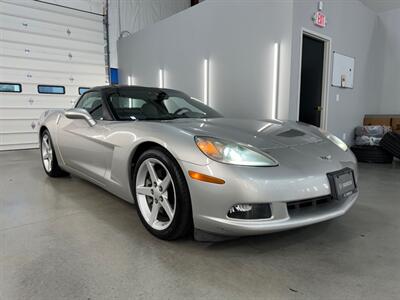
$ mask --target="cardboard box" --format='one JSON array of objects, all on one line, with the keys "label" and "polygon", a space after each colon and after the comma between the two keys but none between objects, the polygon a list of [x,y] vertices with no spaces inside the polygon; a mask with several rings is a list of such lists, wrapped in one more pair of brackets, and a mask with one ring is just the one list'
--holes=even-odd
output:
[{"label": "cardboard box", "polygon": [[366,115],[364,118],[363,125],[365,126],[374,125],[378,125],[391,126],[391,122],[392,118],[391,116],[379,115]]},{"label": "cardboard box", "polygon": [[400,117],[393,117],[392,120],[392,130],[395,132],[400,134]]}]

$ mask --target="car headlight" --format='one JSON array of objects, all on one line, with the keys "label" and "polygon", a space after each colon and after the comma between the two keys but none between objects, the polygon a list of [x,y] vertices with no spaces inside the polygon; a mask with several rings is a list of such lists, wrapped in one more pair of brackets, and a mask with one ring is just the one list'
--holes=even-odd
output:
[{"label": "car headlight", "polygon": [[321,133],[328,139],[335,144],[344,151],[347,151],[348,149],[348,147],[346,143],[344,142],[339,138],[332,134],[327,131],[323,130],[320,130]]},{"label": "car headlight", "polygon": [[251,149],[245,146],[232,142],[220,139],[209,137],[195,137],[196,144],[201,151],[209,158],[222,163],[246,166],[277,166],[278,162],[271,157],[266,154]]}]

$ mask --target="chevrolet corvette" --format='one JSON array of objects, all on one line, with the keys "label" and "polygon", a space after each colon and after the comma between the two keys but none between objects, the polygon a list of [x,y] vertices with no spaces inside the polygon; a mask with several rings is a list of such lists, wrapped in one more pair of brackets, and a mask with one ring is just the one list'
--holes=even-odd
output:
[{"label": "chevrolet corvette", "polygon": [[192,233],[197,240],[215,240],[250,235],[258,235],[300,227],[339,217],[348,211],[358,197],[357,178],[357,161],[345,143],[330,133],[310,125],[292,121],[239,119],[225,118],[218,112],[182,92],[174,90],[133,86],[104,86],[91,89],[83,94],[72,109],[46,111],[39,119],[39,135],[41,158],[44,170],[50,177],[60,177],[72,174],[87,180],[125,200],[136,204],[138,215],[145,228],[159,239],[173,240]]}]

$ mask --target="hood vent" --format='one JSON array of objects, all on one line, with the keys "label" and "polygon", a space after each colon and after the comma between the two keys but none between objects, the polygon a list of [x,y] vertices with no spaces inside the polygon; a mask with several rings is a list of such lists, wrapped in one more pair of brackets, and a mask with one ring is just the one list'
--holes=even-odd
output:
[{"label": "hood vent", "polygon": [[277,134],[277,136],[290,138],[294,137],[298,137],[303,136],[306,134],[303,132],[295,129],[292,129],[285,131],[281,133]]}]

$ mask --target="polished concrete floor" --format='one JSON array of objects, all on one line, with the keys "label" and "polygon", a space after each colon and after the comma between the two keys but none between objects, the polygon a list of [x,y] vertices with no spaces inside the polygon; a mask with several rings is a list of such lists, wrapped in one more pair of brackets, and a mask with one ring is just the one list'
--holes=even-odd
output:
[{"label": "polished concrete floor", "polygon": [[0,299],[187,299],[192,298],[225,299],[400,299],[400,164],[386,165],[360,164],[360,184],[361,194],[359,200],[348,214],[338,219],[304,228],[266,236],[244,238],[220,243],[201,243],[188,239],[172,242],[159,241],[145,231],[136,214],[135,207],[86,182],[76,178],[53,179],[46,177],[42,169],[37,150],[11,152],[0,152]]}]

